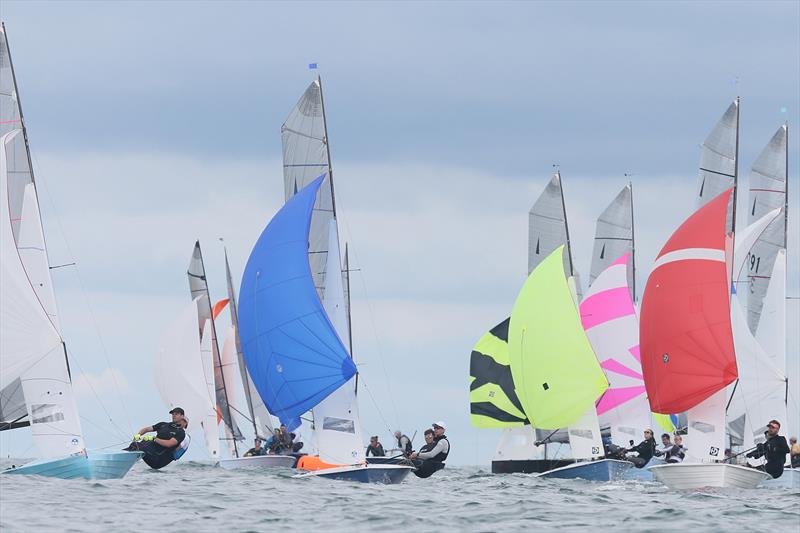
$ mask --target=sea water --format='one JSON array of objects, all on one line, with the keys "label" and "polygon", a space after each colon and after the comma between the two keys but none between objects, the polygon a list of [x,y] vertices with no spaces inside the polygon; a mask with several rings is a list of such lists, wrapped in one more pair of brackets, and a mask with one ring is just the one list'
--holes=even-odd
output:
[{"label": "sea water", "polygon": [[[178,532],[311,531],[401,531],[405,533],[435,531],[519,531],[597,529],[604,533],[630,531],[799,531],[800,521],[800,491],[787,489],[724,490],[714,489],[674,492],[657,483],[621,482],[607,484],[574,480],[542,480],[526,474],[492,475],[487,467],[449,467],[426,480],[410,475],[402,485],[369,485],[322,479],[292,479],[293,470],[229,471],[202,463],[180,462],[156,472],[139,462],[123,480],[103,481],[68,480],[23,476],[0,476],[0,528],[3,532],[138,531]],[[9,467],[14,461],[3,460],[0,467]]]}]

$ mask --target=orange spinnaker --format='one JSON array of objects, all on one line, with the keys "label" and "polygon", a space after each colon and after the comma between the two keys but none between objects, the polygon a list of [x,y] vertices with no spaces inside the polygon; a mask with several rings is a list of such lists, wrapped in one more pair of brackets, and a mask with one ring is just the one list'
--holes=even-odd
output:
[{"label": "orange spinnaker", "polygon": [[213,319],[216,320],[221,311],[224,309],[229,302],[229,300],[230,299],[226,298],[219,301],[214,305],[212,313]]},{"label": "orange spinnaker", "polygon": [[327,463],[323,461],[317,456],[306,455],[299,458],[296,468],[310,471],[314,471],[338,467],[347,465],[333,464]]}]

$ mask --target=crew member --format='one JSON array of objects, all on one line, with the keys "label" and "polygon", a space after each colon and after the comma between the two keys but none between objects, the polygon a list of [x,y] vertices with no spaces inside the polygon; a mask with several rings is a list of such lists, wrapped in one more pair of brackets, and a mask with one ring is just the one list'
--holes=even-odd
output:
[{"label": "crew member", "polygon": [[653,435],[652,429],[648,429],[644,431],[644,440],[636,446],[628,449],[627,452],[634,452],[638,454],[638,456],[634,456],[626,455],[625,459],[632,463],[638,468],[643,468],[653,456],[657,445]]},{"label": "crew member", "polygon": [[444,468],[446,459],[449,454],[450,448],[449,441],[445,435],[446,427],[445,423],[440,420],[432,424],[434,434],[433,443],[433,447],[429,450],[414,452],[408,457],[416,467],[414,474],[421,478],[425,478],[430,477],[435,472]]},{"label": "crew member", "polygon": [[[143,461],[154,469],[162,468],[176,459],[176,452],[180,451],[179,458],[186,449],[179,447],[186,437],[185,430],[188,425],[183,408],[177,407],[168,412],[172,417],[172,422],[159,422],[151,426],[143,427],[134,437],[133,442],[124,450],[129,451],[144,451]],[[145,435],[152,432],[156,432],[156,437]]]},{"label": "crew member", "polygon": [[266,450],[262,445],[262,439],[256,436],[254,443],[254,447],[247,451],[244,455],[244,457],[260,456],[268,454]]},{"label": "crew member", "polygon": [[385,457],[385,453],[384,449],[382,445],[379,441],[377,436],[371,436],[370,439],[370,444],[367,448],[366,453],[367,458],[371,453],[373,457]]},{"label": "crew member", "polygon": [[394,436],[397,441],[397,446],[400,450],[403,455],[407,457],[412,453],[412,446],[411,441],[408,436],[404,434],[399,430],[394,431]]},{"label": "crew member", "polygon": [[783,473],[786,455],[790,450],[785,438],[778,434],[780,427],[780,423],[776,420],[772,420],[767,424],[766,442],[758,444],[756,450],[746,454],[746,457],[753,458],[766,457],[765,471],[770,474],[773,478],[779,478]]}]

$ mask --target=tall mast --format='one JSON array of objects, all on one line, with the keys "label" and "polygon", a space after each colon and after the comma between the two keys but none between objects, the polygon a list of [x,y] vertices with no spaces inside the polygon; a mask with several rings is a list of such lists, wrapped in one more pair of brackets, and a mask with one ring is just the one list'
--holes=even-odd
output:
[{"label": "tall mast", "polygon": [[226,273],[226,280],[228,285],[229,299],[229,308],[231,317],[231,321],[234,328],[237,355],[243,382],[243,386],[249,414],[253,426],[255,438],[259,436],[258,428],[252,402],[251,392],[248,375],[246,367],[242,367],[243,359],[243,353],[241,347],[241,342],[239,334],[238,315],[236,297],[232,281],[226,246],[224,250]]},{"label": "tall mast", "polygon": [[632,181],[629,181],[630,195],[631,224],[631,249],[632,271],[632,281],[633,301],[637,302],[636,283],[635,241],[634,218],[635,220],[633,198]]},{"label": "tall mast", "polygon": [[736,133],[735,150],[734,173],[734,186],[732,198],[733,205],[732,208],[731,230],[733,233],[735,239],[736,216],[737,206],[738,180],[739,147],[739,135],[740,113],[740,97],[736,96]]},{"label": "tall mast", "polygon": [[[344,270],[345,268],[345,280],[347,293],[346,306],[347,314],[348,332],[349,348],[350,356],[354,361],[352,333],[351,310],[349,263],[349,258],[348,243],[345,243]],[[358,386],[358,381],[359,373],[356,372],[354,383],[355,387],[355,393],[357,396]]]},{"label": "tall mast", "polygon": [[[334,189],[332,165],[331,160],[330,147],[327,127],[327,123],[321,77],[319,74],[317,80],[319,86],[320,94],[320,101],[322,109],[322,114],[326,148],[328,164],[328,176],[331,192],[333,217],[336,218],[336,210]],[[337,229],[337,237],[338,235],[338,227]]]},{"label": "tall mast", "polygon": [[788,182],[789,170],[788,172],[789,163],[788,150],[789,146],[788,121],[783,124],[786,131],[785,156],[785,174],[784,191],[785,195],[784,212],[784,249],[788,249],[788,243],[787,239],[789,227],[788,226],[788,211],[789,199]]},{"label": "tall mast", "polygon": [[220,370],[220,375],[222,383],[222,389],[225,400],[226,408],[228,419],[231,423],[231,433],[235,456],[239,458],[238,448],[232,426],[234,422],[227,393],[227,388],[225,382],[224,372],[222,370],[222,363],[218,344],[212,305],[208,288],[207,277],[205,271],[204,261],[202,255],[202,250],[199,245],[199,239],[197,245],[200,256],[200,262],[202,266],[204,274],[205,291],[212,331],[212,351],[216,356],[216,363]]},{"label": "tall mast", "polygon": [[559,187],[561,196],[562,210],[564,214],[566,241],[567,246],[570,270],[570,275],[574,277],[574,269],[568,225],[565,203],[564,197],[563,186],[559,169],[556,173],[559,179]]}]

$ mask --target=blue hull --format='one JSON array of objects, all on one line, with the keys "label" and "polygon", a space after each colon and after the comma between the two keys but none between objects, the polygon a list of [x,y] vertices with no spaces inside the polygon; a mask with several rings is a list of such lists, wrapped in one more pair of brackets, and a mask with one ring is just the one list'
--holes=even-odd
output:
[{"label": "blue hull", "polygon": [[119,479],[125,476],[130,469],[143,454],[142,452],[116,452],[114,453],[92,453],[89,457],[79,456],[70,456],[58,459],[52,459],[36,461],[19,467],[6,470],[1,473],[5,474],[34,475],[64,479],[70,479],[81,478],[97,480],[112,479]]},{"label": "blue hull", "polygon": [[653,474],[649,469],[649,467],[663,464],[667,464],[664,460],[656,457],[654,457],[642,468],[637,468],[633,467],[626,471],[622,478],[623,480],[642,481],[655,481]]},{"label": "blue hull", "polygon": [[632,466],[631,462],[609,459],[604,459],[596,461],[576,463],[540,474],[536,477],[563,479],[580,479],[605,482],[620,480],[624,475]]},{"label": "blue hull", "polygon": [[302,478],[315,477],[345,481],[365,483],[384,484],[398,484],[402,482],[413,469],[412,467],[396,465],[369,465],[365,466],[339,467],[320,470],[294,476],[297,478]]}]

